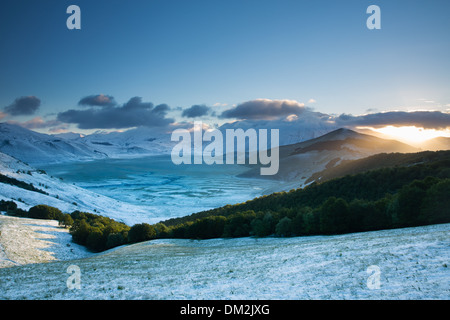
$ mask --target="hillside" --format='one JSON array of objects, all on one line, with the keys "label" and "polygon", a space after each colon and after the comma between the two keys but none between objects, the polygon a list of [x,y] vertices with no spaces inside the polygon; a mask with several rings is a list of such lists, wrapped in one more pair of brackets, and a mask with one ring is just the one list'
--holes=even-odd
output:
[{"label": "hillside", "polygon": [[422,142],[419,146],[421,149],[434,151],[441,150],[450,150],[450,137],[438,137]]},{"label": "hillside", "polygon": [[314,181],[323,182],[336,178],[342,177],[346,175],[352,175],[376,169],[403,166],[410,166],[422,163],[426,163],[440,161],[444,161],[449,159],[449,152],[443,151],[436,152],[428,151],[422,151],[424,152],[406,153],[408,154],[398,153],[382,153],[356,160],[343,160],[337,165],[328,167],[322,171],[314,173],[305,183],[309,183]]},{"label": "hillside", "polygon": [[149,213],[137,206],[127,204],[67,183],[57,178],[47,175],[45,171],[34,168],[4,153],[0,153],[0,200],[11,201],[16,202],[19,207],[26,210],[33,206],[41,204],[46,204],[60,209],[65,212],[71,212],[77,210],[92,212],[112,217],[120,221],[135,222],[136,216],[145,217],[149,217]]},{"label": "hillside", "polygon": [[[0,299],[109,300],[143,300],[228,299],[232,300],[249,299],[291,299],[295,300],[326,299],[394,299],[449,299],[448,270],[449,224],[432,226],[334,236],[299,237],[293,238],[258,238],[218,239],[199,241],[169,239],[145,242],[122,247],[84,259],[37,264],[0,269]],[[66,284],[70,275],[66,271],[70,265],[78,265],[81,271],[81,290],[69,290]],[[374,290],[368,287],[369,274],[367,269],[374,264],[380,268],[380,289]],[[176,319],[179,309],[166,311],[173,314]]]},{"label": "hillside", "polygon": [[[312,177],[319,172],[336,166],[345,161],[358,159],[380,153],[388,153],[399,152],[403,153],[418,152],[418,149],[394,140],[387,140],[341,128],[314,139],[290,145],[282,146],[279,149],[280,160],[278,173],[273,176],[265,176],[264,178],[281,180],[294,188],[306,185],[312,181]],[[240,176],[254,178],[259,178],[259,166],[252,166],[251,170]],[[280,188],[278,191],[285,190]]]},{"label": "hillside", "polygon": [[[171,236],[183,238],[203,238],[248,236],[249,235],[266,236],[272,234],[289,235],[331,234],[375,230],[438,223],[450,222],[450,205],[448,195],[450,191],[450,151],[432,153],[426,152],[420,155],[404,155],[405,159],[393,161],[385,161],[386,167],[333,179],[320,183],[314,183],[302,189],[294,189],[288,192],[275,193],[237,204],[197,213],[186,217],[171,219],[161,222],[171,228]],[[401,163],[404,165],[388,166],[389,163]],[[374,159],[369,159],[361,162],[371,163]],[[411,163],[420,159],[420,163]]]}]

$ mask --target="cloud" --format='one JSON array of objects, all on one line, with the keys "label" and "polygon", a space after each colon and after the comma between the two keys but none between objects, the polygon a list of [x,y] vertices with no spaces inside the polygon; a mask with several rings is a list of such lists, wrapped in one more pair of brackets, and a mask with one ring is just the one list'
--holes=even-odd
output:
[{"label": "cloud", "polygon": [[227,103],[223,103],[217,102],[212,105],[215,107],[224,107],[228,105]]},{"label": "cloud", "polygon": [[187,109],[186,109],[182,112],[182,116],[184,117],[188,117],[192,118],[196,117],[200,117],[208,114],[211,109],[212,108],[205,106],[207,105],[194,105]]},{"label": "cloud", "polygon": [[36,117],[26,122],[8,121],[8,123],[9,123],[21,126],[21,127],[26,128],[31,130],[38,129],[49,129],[50,132],[66,130],[68,127],[67,125],[57,120],[44,120],[44,119],[40,117]]},{"label": "cloud", "polygon": [[5,107],[4,109],[5,113],[6,113],[13,116],[26,115],[31,115],[35,113],[39,107],[41,103],[40,99],[34,96],[23,96],[25,97],[16,98],[14,102],[10,105]]},{"label": "cloud", "polygon": [[337,124],[343,126],[364,126],[381,127],[389,125],[396,126],[412,126],[421,127],[427,129],[444,129],[450,127],[450,113],[445,113],[438,111],[417,111],[413,112],[395,111],[390,112],[376,113],[358,116],[355,116],[346,114],[342,114],[334,119]]},{"label": "cloud", "polygon": [[106,95],[100,94],[98,95],[93,95],[87,96],[81,99],[78,103],[78,105],[83,106],[102,106],[100,107],[112,106],[116,105],[116,103],[113,98],[114,97]]},{"label": "cloud", "polygon": [[57,120],[66,123],[72,123],[77,125],[81,129],[122,129],[141,126],[152,127],[156,127],[165,126],[174,122],[174,119],[164,117],[170,109],[168,105],[162,104],[155,106],[149,102],[142,102],[141,97],[133,97],[126,103],[120,106],[105,106],[102,108],[90,108],[86,110],[70,110],[57,114]]},{"label": "cloud", "polygon": [[312,98],[310,99],[309,99],[307,103],[310,104],[312,104],[318,102],[314,99]]},{"label": "cloud", "polygon": [[231,118],[253,120],[273,120],[284,116],[293,115],[291,114],[298,115],[310,110],[302,103],[291,100],[280,100],[261,99],[253,100],[242,103],[233,108],[224,111],[220,116],[222,118]]}]

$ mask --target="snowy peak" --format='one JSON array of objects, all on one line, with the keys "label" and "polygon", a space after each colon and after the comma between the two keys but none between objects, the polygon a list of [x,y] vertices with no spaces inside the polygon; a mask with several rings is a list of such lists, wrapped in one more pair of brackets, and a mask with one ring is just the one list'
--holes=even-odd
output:
[{"label": "snowy peak", "polygon": [[170,153],[171,147],[170,135],[166,133],[155,131],[149,128],[138,128],[123,132],[97,133],[85,136],[81,134],[69,133],[50,135],[38,133],[21,127],[16,125],[5,123],[0,123],[0,152],[10,155],[22,161],[35,165],[109,158],[131,157],[143,155]]},{"label": "snowy peak", "polygon": [[44,134],[39,133],[23,128],[19,126],[6,123],[0,123],[0,151],[20,160],[32,164],[44,164],[67,161],[102,158],[107,157],[101,152],[83,144]]}]

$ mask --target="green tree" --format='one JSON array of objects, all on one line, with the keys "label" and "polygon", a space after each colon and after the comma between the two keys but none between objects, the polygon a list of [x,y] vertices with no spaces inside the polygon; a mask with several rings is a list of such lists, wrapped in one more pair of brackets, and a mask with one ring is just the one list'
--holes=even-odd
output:
[{"label": "green tree", "polygon": [[63,213],[58,209],[47,205],[38,205],[29,209],[29,214],[27,215],[31,218],[40,219],[59,220],[63,217]]},{"label": "green tree", "polygon": [[252,210],[244,212],[240,212],[230,215],[226,220],[224,227],[223,233],[223,237],[244,237],[249,236],[250,232],[250,223],[256,216],[255,212]]},{"label": "green tree", "polygon": [[421,220],[427,223],[446,223],[450,222],[450,179],[444,179],[429,188],[423,200],[421,210]]},{"label": "green tree", "polygon": [[292,226],[292,219],[291,219],[288,217],[283,217],[277,224],[275,228],[275,234],[278,236],[284,237],[288,237],[293,235]]},{"label": "green tree", "polygon": [[108,249],[123,245],[127,243],[127,238],[125,235],[128,233],[112,233],[107,236],[106,247],[106,249]]},{"label": "green tree", "polygon": [[146,223],[142,223],[140,224],[136,224],[131,227],[128,233],[128,241],[132,243],[145,241],[153,239],[156,237],[156,232],[155,228],[151,225]]},{"label": "green tree", "polygon": [[251,223],[251,234],[258,237],[265,237],[269,235],[274,233],[274,220],[272,214],[268,213],[267,213],[262,217],[254,219]]},{"label": "green tree", "polygon": [[66,228],[71,227],[74,222],[70,214],[62,214],[62,215],[59,220],[59,224],[60,226],[64,226]]},{"label": "green tree", "polygon": [[338,234],[347,232],[349,229],[348,223],[349,221],[349,215],[348,204],[344,199],[340,198],[330,197],[324,203],[321,207],[320,212],[320,229],[322,233],[327,234]]},{"label": "green tree", "polygon": [[154,225],[154,226],[156,233],[156,238],[165,238],[169,237],[169,235],[170,229],[164,224],[162,223],[158,223]]},{"label": "green tree", "polygon": [[86,239],[86,247],[93,251],[98,252],[102,251],[106,249],[106,240],[103,233],[101,229],[96,227],[90,227],[89,233]]},{"label": "green tree", "polygon": [[423,186],[416,183],[404,186],[399,192],[398,195],[398,204],[397,221],[398,225],[403,226],[415,226],[419,225],[423,222],[420,216],[420,212],[423,200],[426,194],[426,191]]},{"label": "green tree", "polygon": [[82,220],[75,220],[71,228],[70,227],[70,232],[72,235],[72,240],[76,243],[83,245],[85,245],[89,232],[90,227],[88,223],[87,223],[85,219],[80,219]]}]

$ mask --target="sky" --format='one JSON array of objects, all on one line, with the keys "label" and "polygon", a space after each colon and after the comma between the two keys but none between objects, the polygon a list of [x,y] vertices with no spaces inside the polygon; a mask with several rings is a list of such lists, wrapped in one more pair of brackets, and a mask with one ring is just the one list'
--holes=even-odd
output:
[{"label": "sky", "polygon": [[[446,0],[323,0],[311,1],[289,0],[164,0],[120,1],[114,0],[4,0],[0,7],[0,119],[43,132],[114,130],[140,126],[163,126],[200,119],[213,125],[220,125],[229,121],[276,121],[310,116],[348,126],[413,126],[444,131],[450,135],[450,18],[450,1]],[[381,11],[381,29],[369,30],[365,22],[371,15],[366,12],[369,5],[378,5]],[[78,5],[81,12],[81,29],[68,30],[66,21],[72,14],[65,12],[70,5]]]}]

